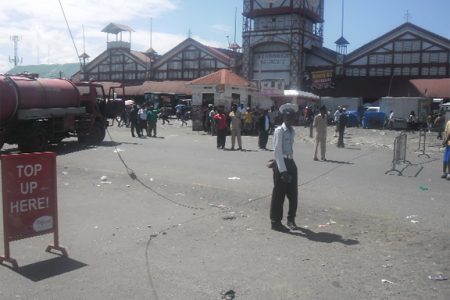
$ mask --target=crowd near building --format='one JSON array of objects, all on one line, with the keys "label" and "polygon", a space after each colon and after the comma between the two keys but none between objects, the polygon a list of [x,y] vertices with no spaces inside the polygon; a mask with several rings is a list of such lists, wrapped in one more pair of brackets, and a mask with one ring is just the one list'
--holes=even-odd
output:
[{"label": "crowd near building", "polygon": [[[439,104],[450,101],[450,40],[413,24],[408,21],[351,52],[347,53],[348,43],[343,33],[336,41],[336,49],[329,49],[323,46],[324,22],[324,0],[287,1],[259,0],[243,0],[243,11],[242,46],[230,42],[228,50],[205,45],[189,37],[162,56],[151,47],[146,51],[132,50],[131,36],[134,30],[128,26],[112,23],[103,28],[107,41],[105,51],[86,63],[87,55],[83,53],[84,65],[75,73],[63,75],[76,80],[91,80],[105,82],[116,82],[129,87],[130,95],[139,101],[162,96],[171,98],[171,103],[188,98],[192,99],[194,121],[201,117],[201,112],[207,110],[208,105],[221,105],[228,111],[233,103],[257,109],[265,109],[291,101],[301,107],[311,106],[317,109],[323,100],[331,111],[344,104],[350,110],[360,110],[365,104],[379,101],[384,98],[398,98],[398,103],[406,103],[412,98],[426,99],[416,113],[420,115],[429,115],[439,109]],[[8,73],[27,71],[27,66],[19,66]],[[200,122],[193,122],[194,131],[201,129]],[[62,76],[62,72],[53,72]]]}]

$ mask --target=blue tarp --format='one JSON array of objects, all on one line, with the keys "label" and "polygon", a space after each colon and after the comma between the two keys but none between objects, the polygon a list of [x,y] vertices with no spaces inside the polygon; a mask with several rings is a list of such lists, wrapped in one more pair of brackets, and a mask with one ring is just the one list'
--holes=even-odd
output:
[{"label": "blue tarp", "polygon": [[347,123],[347,127],[358,127],[360,124],[359,116],[359,112],[357,111],[347,111],[347,113],[346,113],[348,117]]},{"label": "blue tarp", "polygon": [[365,112],[364,115],[362,122],[363,128],[382,128],[384,124],[386,118],[386,114],[382,112]]}]

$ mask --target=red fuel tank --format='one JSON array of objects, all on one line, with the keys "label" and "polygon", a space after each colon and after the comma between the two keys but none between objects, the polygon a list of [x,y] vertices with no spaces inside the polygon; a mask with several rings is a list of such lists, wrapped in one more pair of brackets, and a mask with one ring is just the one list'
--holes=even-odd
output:
[{"label": "red fuel tank", "polygon": [[29,78],[22,76],[0,76],[0,123],[6,122],[15,116],[19,109],[42,108],[55,108],[80,107],[80,95],[78,90],[70,81],[59,79],[47,79]]}]

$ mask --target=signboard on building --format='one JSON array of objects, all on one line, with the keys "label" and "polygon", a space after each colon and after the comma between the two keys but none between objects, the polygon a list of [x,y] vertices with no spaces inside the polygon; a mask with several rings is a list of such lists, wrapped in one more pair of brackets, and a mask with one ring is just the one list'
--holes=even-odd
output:
[{"label": "signboard on building", "polygon": [[9,258],[9,242],[54,232],[55,236],[55,246],[48,246],[47,251],[54,249],[59,250],[66,254],[65,249],[58,246],[57,197],[56,174],[56,154],[51,152],[38,153],[1,155],[2,169],[3,222],[4,226],[5,257],[0,257],[0,262],[4,261],[8,261],[17,266],[16,260]]},{"label": "signboard on building", "polygon": [[322,71],[315,71],[311,72],[311,88],[316,89],[330,88],[333,84],[333,71],[331,70],[324,70]]},{"label": "signboard on building", "polygon": [[270,53],[254,53],[254,63],[253,68],[255,73],[260,70],[264,71],[277,70],[290,70],[290,54],[282,52],[274,52]]},{"label": "signboard on building", "polygon": [[279,96],[283,95],[285,86],[285,83],[283,79],[263,79],[265,80],[260,80],[260,94],[266,96]]}]

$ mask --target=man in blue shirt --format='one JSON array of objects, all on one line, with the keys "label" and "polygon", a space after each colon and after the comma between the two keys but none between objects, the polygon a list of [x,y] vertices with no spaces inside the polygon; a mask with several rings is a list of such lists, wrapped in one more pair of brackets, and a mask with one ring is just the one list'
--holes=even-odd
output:
[{"label": "man in blue shirt", "polygon": [[271,203],[270,215],[272,230],[283,232],[289,232],[289,229],[284,226],[281,222],[283,217],[283,204],[286,195],[289,201],[289,207],[287,219],[287,226],[291,229],[298,228],[295,222],[298,200],[297,169],[296,165],[293,159],[293,144],[295,136],[295,132],[293,126],[298,108],[295,104],[288,103],[280,106],[280,112],[283,116],[283,124],[275,129],[273,138],[274,148],[275,162],[273,166],[273,173],[274,185]]}]

